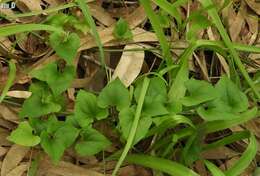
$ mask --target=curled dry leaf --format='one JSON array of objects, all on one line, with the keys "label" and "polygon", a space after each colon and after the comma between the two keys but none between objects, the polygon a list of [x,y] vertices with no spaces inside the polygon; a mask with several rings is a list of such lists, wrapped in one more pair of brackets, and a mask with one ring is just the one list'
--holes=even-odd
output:
[{"label": "curled dry leaf", "polygon": [[26,99],[30,97],[32,93],[28,91],[23,91],[16,90],[12,91],[8,91],[7,93],[7,97],[8,96],[16,98],[22,98]]},{"label": "curled dry leaf", "polygon": [[259,15],[260,15],[260,5],[259,1],[255,0],[245,0],[249,7],[253,10]]},{"label": "curled dry leaf", "polygon": [[29,148],[28,147],[24,147],[19,145],[13,145],[8,152],[3,161],[3,163],[1,169],[1,176],[7,176],[10,171],[11,171],[18,166],[18,165],[22,160],[25,156],[29,150]]},{"label": "curled dry leaf", "polygon": [[19,118],[17,113],[12,110],[8,107],[4,105],[1,105],[0,103],[0,114],[4,119],[8,121],[15,122],[15,123],[19,121]]},{"label": "curled dry leaf", "polygon": [[18,166],[9,172],[6,176],[22,176],[25,171],[27,171],[28,167],[29,167],[29,163],[25,163],[23,164],[22,164]]},{"label": "curled dry leaf", "polygon": [[0,146],[0,157],[1,157],[6,154],[7,150],[6,148]]},{"label": "curled dry leaf", "polygon": [[126,45],[124,49],[125,50],[140,50],[138,51],[131,52],[127,51],[124,51],[118,64],[116,68],[112,77],[112,79],[114,79],[118,77],[124,84],[124,85],[128,87],[135,79],[139,74],[141,70],[143,64],[144,58],[144,51],[142,51],[142,47],[136,44],[131,44],[133,45]]}]

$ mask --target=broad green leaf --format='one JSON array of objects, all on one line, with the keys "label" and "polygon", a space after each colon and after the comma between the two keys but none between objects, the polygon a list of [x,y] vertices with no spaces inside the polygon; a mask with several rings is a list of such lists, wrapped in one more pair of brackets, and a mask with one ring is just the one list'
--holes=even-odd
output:
[{"label": "broad green leaf", "polygon": [[72,64],[75,57],[76,57],[77,51],[80,46],[80,40],[79,36],[75,33],[71,33],[67,35],[62,34],[64,33],[59,33],[55,32],[51,34],[49,40],[50,40],[50,44],[56,52],[58,56],[59,56],[65,60],[68,64]]},{"label": "broad green leaf", "polygon": [[126,161],[130,163],[139,165],[150,168],[154,170],[158,170],[168,174],[172,176],[200,176],[192,170],[176,162],[162,158],[154,157],[155,156],[142,155],[132,154],[134,155],[129,155],[126,157]]},{"label": "broad green leaf", "polygon": [[79,130],[73,126],[67,125],[64,124],[64,125],[57,129],[55,133],[51,134],[47,133],[49,132],[43,131],[41,134],[41,145],[44,150],[51,158],[55,164],[57,164],[66,149],[72,145],[78,136],[79,132]]},{"label": "broad green leaf", "polygon": [[90,127],[86,128],[84,128],[81,134],[82,135],[82,139],[75,145],[75,149],[77,152],[79,154],[83,156],[91,156],[96,154],[103,150],[105,150],[111,143],[106,137],[96,130]]},{"label": "broad green leaf", "polygon": [[64,25],[68,22],[69,18],[70,17],[66,14],[62,13],[57,13],[59,14],[52,15],[47,17],[46,21],[45,23],[53,26],[63,28]]},{"label": "broad green leaf", "polygon": [[18,128],[13,131],[12,132],[8,138],[7,138],[8,140],[20,145],[25,146],[29,146],[27,147],[34,146],[40,143],[41,140],[40,137],[33,134],[33,129],[26,120],[25,122],[20,122],[18,126]]},{"label": "broad green leaf", "polygon": [[220,96],[221,97],[214,102],[214,103],[216,106],[216,107],[220,106],[220,108],[225,108],[227,111],[236,113],[237,112],[242,112],[247,110],[248,108],[248,100],[245,94],[228,78],[229,77],[223,76],[218,82],[216,86],[215,87],[218,92],[219,92]]},{"label": "broad green leaf", "polygon": [[74,66],[64,66],[66,67],[61,69],[63,70],[59,70],[58,65],[55,63],[52,63],[48,64],[43,68],[39,70],[36,70],[32,71],[31,75],[39,80],[47,82],[54,94],[54,95],[58,95],[65,91],[65,90],[69,88],[74,78],[75,74],[75,70]]},{"label": "broad green leaf", "polygon": [[80,90],[77,95],[74,115],[76,119],[81,127],[86,127],[90,125],[94,120],[95,118],[98,120],[100,120],[106,118],[108,115],[108,111],[109,110],[98,107],[97,102],[97,98],[94,94],[81,90]]},{"label": "broad green leaf", "polygon": [[[168,113],[168,111],[166,107],[165,108],[165,104],[167,101],[167,91],[166,86],[163,80],[158,77],[155,77],[150,79],[150,83],[146,94],[143,106],[142,113],[146,114],[149,116],[153,116],[164,115]],[[142,86],[142,81],[138,82],[134,93],[135,100],[138,101],[140,94]]]},{"label": "broad green leaf", "polygon": [[120,18],[117,22],[114,29],[113,34],[116,39],[123,40],[128,40],[133,38],[133,35],[130,28],[129,27],[128,23],[122,18]]},{"label": "broad green leaf", "polygon": [[243,173],[245,170],[251,163],[254,159],[258,149],[258,145],[255,136],[252,134],[251,133],[250,142],[247,148],[238,161],[236,161],[232,167],[225,172],[226,176],[237,176]]},{"label": "broad green leaf", "polygon": [[239,117],[234,119],[228,120],[223,120],[211,121],[204,123],[198,125],[198,128],[202,131],[203,131],[208,134],[208,133],[212,133],[218,131],[233,127],[234,126],[242,124],[256,117],[257,117],[257,109],[256,107],[242,113],[238,116]]},{"label": "broad green leaf", "polygon": [[218,97],[218,93],[211,84],[210,84],[205,81],[190,79],[185,83],[185,87],[186,87],[189,94],[189,96],[185,96],[185,97],[181,99],[182,104],[186,106],[192,106],[200,104],[214,99]]},{"label": "broad green leaf", "polygon": [[37,82],[39,83],[35,83],[30,86],[30,90],[32,93],[32,94],[29,98],[24,101],[22,108],[19,115],[22,117],[38,117],[49,114],[49,113],[58,112],[61,110],[61,105],[57,102],[57,98],[53,96],[51,92],[46,84],[42,82]]},{"label": "broad green leaf", "polygon": [[[119,112],[119,124],[122,135],[125,140],[127,140],[133,124],[135,111],[135,108],[131,107],[133,108],[126,108]],[[144,116],[140,118],[136,132],[134,140],[133,145],[137,143],[146,136],[147,132],[148,132],[150,127],[152,123],[152,118],[148,116]]]},{"label": "broad green leaf", "polygon": [[101,92],[98,97],[98,105],[103,108],[106,108],[110,106],[116,106],[117,109],[120,110],[130,105],[130,97],[129,93],[127,89],[119,79],[117,78],[108,84]]},{"label": "broad green leaf", "polygon": [[234,83],[225,76],[223,76],[218,82],[216,86],[215,85],[215,89],[219,95],[219,97],[215,100],[207,104],[207,109],[202,106],[197,109],[198,114],[204,119],[208,121],[219,120],[228,120],[238,118],[240,112],[246,111],[248,107],[248,101],[246,95],[242,92],[239,89]]},{"label": "broad green leaf", "polygon": [[212,176],[225,176],[225,174],[217,167],[212,163],[206,160],[204,162],[205,164],[212,174]]}]

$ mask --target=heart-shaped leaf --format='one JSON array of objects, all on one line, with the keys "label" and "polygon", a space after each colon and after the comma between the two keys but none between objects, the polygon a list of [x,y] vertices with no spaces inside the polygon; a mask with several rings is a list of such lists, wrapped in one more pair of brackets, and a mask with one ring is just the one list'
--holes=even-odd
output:
[{"label": "heart-shaped leaf", "polygon": [[32,94],[29,98],[25,100],[19,115],[22,117],[39,117],[54,112],[58,112],[61,110],[61,106],[58,102],[57,104],[57,97],[54,97],[46,84],[42,82],[37,82],[39,83],[35,83],[30,86],[30,90],[32,93]]},{"label": "heart-shaped leaf", "polygon": [[[135,110],[132,106],[132,108],[126,108],[119,112],[119,126],[122,133],[122,136],[126,141],[128,137],[131,130],[132,125],[134,120],[134,116]],[[142,116],[139,121],[135,136],[135,138],[133,144],[135,144],[145,137],[152,123],[152,118],[147,116]]]},{"label": "heart-shaped leaf", "polygon": [[204,102],[215,99],[219,96],[217,91],[215,90],[213,86],[205,81],[190,79],[185,84],[186,87],[188,91],[189,95],[181,99],[182,104],[186,106],[192,106],[197,105]]},{"label": "heart-shaped leaf", "polygon": [[97,98],[94,94],[81,90],[80,90],[77,95],[75,107],[75,111],[74,115],[78,123],[81,127],[85,127],[89,126],[89,124],[93,122],[94,118],[98,119],[99,120],[106,118],[108,115],[108,111],[109,110],[98,107],[97,102]]},{"label": "heart-shaped leaf", "polygon": [[41,145],[45,152],[50,156],[53,161],[53,162],[57,164],[66,149],[72,145],[78,136],[79,132],[80,131],[76,128],[72,126],[67,124],[63,124],[60,128],[57,129],[55,133],[51,134],[50,135],[47,131],[43,131],[41,134],[41,136],[42,142],[41,140]]},{"label": "heart-shaped leaf", "polygon": [[117,22],[114,29],[113,34],[116,39],[123,40],[127,40],[132,39],[133,35],[130,28],[129,27],[128,23],[122,18],[120,18]]},{"label": "heart-shaped leaf", "polygon": [[32,71],[31,75],[36,78],[42,81],[46,81],[47,83],[50,87],[54,94],[54,95],[58,95],[65,91],[71,84],[74,78],[75,74],[75,70],[74,66],[65,66],[62,71],[59,71],[59,69],[56,63],[50,63],[43,68],[39,70],[36,70]]},{"label": "heart-shaped leaf", "polygon": [[130,97],[129,93],[127,89],[118,78],[111,82],[103,89],[98,97],[98,105],[103,108],[106,108],[110,106],[116,106],[118,110],[120,110],[130,105]]},{"label": "heart-shaped leaf", "polygon": [[50,44],[56,52],[61,58],[65,59],[68,64],[72,64],[73,63],[73,59],[76,57],[77,51],[80,46],[80,39],[76,33],[71,33],[67,36],[64,36],[64,34],[55,32],[50,35]]},{"label": "heart-shaped leaf", "polygon": [[40,137],[33,134],[33,129],[26,120],[25,122],[20,122],[18,128],[13,131],[12,131],[11,135],[7,138],[8,140],[20,145],[26,146],[31,147],[29,146],[34,146],[40,143],[41,140]]},{"label": "heart-shaped leaf", "polygon": [[82,140],[77,143],[75,147],[75,149],[77,152],[79,154],[83,156],[89,156],[94,155],[107,148],[111,143],[108,139],[99,132],[96,130],[90,127],[86,128],[84,128],[81,134],[82,136]]}]

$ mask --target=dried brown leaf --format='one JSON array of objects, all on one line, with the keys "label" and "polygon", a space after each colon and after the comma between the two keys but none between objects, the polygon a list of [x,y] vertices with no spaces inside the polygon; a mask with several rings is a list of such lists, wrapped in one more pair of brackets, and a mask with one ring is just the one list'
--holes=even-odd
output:
[{"label": "dried brown leaf", "polygon": [[134,44],[130,45],[126,45],[124,49],[127,50],[135,49],[138,50],[140,49],[140,51],[134,51],[128,52],[130,51],[124,51],[118,64],[116,68],[112,77],[112,79],[116,79],[117,77],[122,81],[124,85],[128,87],[135,79],[139,74],[141,70],[143,64],[144,58],[144,51],[141,50],[143,49],[141,46]]},{"label": "dried brown leaf", "polygon": [[25,156],[29,150],[29,148],[14,144],[10,149],[4,159],[3,162],[1,170],[1,176],[7,176],[8,173],[12,170],[18,166],[18,165],[22,160]]},{"label": "dried brown leaf", "polygon": [[22,176],[25,171],[27,171],[28,167],[29,167],[29,163],[25,163],[23,164],[22,164],[18,166],[9,172],[6,176]]}]

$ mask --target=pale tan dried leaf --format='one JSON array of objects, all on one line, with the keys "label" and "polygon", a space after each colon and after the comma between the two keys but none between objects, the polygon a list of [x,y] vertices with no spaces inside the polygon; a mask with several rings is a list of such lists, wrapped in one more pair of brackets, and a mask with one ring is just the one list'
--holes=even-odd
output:
[{"label": "pale tan dried leaf", "polygon": [[90,9],[91,13],[95,19],[96,18],[99,21],[106,26],[109,26],[115,23],[117,21],[111,17],[109,13],[105,11],[105,9],[100,6],[96,5],[96,3],[97,2],[88,4]]},{"label": "pale tan dried leaf", "polygon": [[219,148],[215,148],[211,150],[208,150],[202,153],[203,158],[208,159],[225,159],[230,158],[236,156],[237,156],[240,154],[234,151],[229,148],[225,147],[217,147]]},{"label": "pale tan dried leaf", "polygon": [[23,12],[34,11],[40,11],[42,10],[41,3],[40,5],[41,1],[39,0],[17,0],[16,3],[17,7]]},{"label": "pale tan dried leaf", "polygon": [[22,176],[24,172],[26,172],[29,166],[29,163],[26,163],[22,164],[18,166],[9,172],[6,176]]},{"label": "pale tan dried leaf", "polygon": [[[85,169],[83,168],[68,162],[60,161],[58,165],[53,165],[50,161],[45,159],[42,164],[42,166],[45,171],[46,172],[52,174],[56,174],[62,176],[104,176],[104,175],[95,171],[93,171],[89,169]],[[48,175],[47,173],[46,175]]]},{"label": "pale tan dried leaf", "polygon": [[233,20],[232,18],[232,22],[229,27],[229,33],[232,40],[233,42],[234,40],[234,42],[238,40],[238,37],[241,31],[243,26],[245,23],[244,16],[242,14],[241,9],[237,14]]},{"label": "pale tan dried leaf", "polygon": [[144,51],[142,51],[143,48],[138,45],[134,44],[130,45],[126,45],[124,49],[125,50],[138,49],[136,50],[142,49],[139,51],[134,51],[128,52],[130,51],[124,51],[118,64],[116,68],[112,77],[112,79],[116,79],[117,77],[121,80],[124,85],[128,87],[135,79],[139,74],[141,70],[143,64],[144,58]]},{"label": "pale tan dried leaf", "polygon": [[253,10],[259,15],[260,15],[260,5],[259,1],[255,0],[245,0],[249,7]]},{"label": "pale tan dried leaf", "polygon": [[17,123],[19,120],[18,114],[12,110],[8,107],[4,105],[1,105],[0,103],[0,115],[6,120]]},{"label": "pale tan dried leaf", "polygon": [[197,62],[202,72],[203,78],[208,81],[210,81],[207,68],[206,63],[205,57],[204,56],[200,57],[196,54],[194,52],[193,56],[194,54],[195,59]]},{"label": "pale tan dried leaf", "polygon": [[1,146],[0,147],[0,157],[1,157],[6,154],[7,150],[7,149]]},{"label": "pale tan dried leaf", "polygon": [[1,170],[1,176],[7,176],[8,173],[12,170],[17,167],[17,166],[22,160],[25,156],[29,150],[29,148],[27,147],[22,146],[14,144],[10,149],[4,159],[3,162]]},{"label": "pale tan dried leaf", "polygon": [[[6,129],[10,130],[14,129],[16,125],[12,122],[10,121],[4,120],[6,119],[0,118],[0,126],[5,128]],[[1,114],[0,116],[1,117]]]},{"label": "pale tan dried leaf", "polygon": [[[145,12],[142,6],[139,7],[125,19],[128,23],[131,29],[135,28],[137,26],[143,22],[146,18]],[[114,23],[113,25],[102,30],[98,30],[101,40],[102,44],[104,44],[113,40],[114,39],[113,32],[115,25]],[[95,40],[92,36],[88,35],[87,36],[81,39],[81,46],[79,49],[79,51],[85,50],[96,46],[96,44]],[[155,7],[154,5],[153,7]]]},{"label": "pale tan dried leaf", "polygon": [[0,128],[0,146],[10,146],[13,144],[5,138],[7,138],[7,135],[8,137],[10,133],[9,130],[2,128]]},{"label": "pale tan dried leaf", "polygon": [[32,93],[28,91],[12,90],[14,91],[9,91],[7,92],[7,96],[13,97],[16,98],[22,98],[26,99],[30,97]]},{"label": "pale tan dried leaf", "polygon": [[[229,66],[224,57],[221,55],[217,53],[218,54],[216,54],[219,60],[219,61],[223,68],[225,72],[229,77],[230,75],[230,71]],[[216,40],[216,37],[214,35],[211,27],[210,26],[207,30],[207,34],[208,34],[210,40]]]}]

